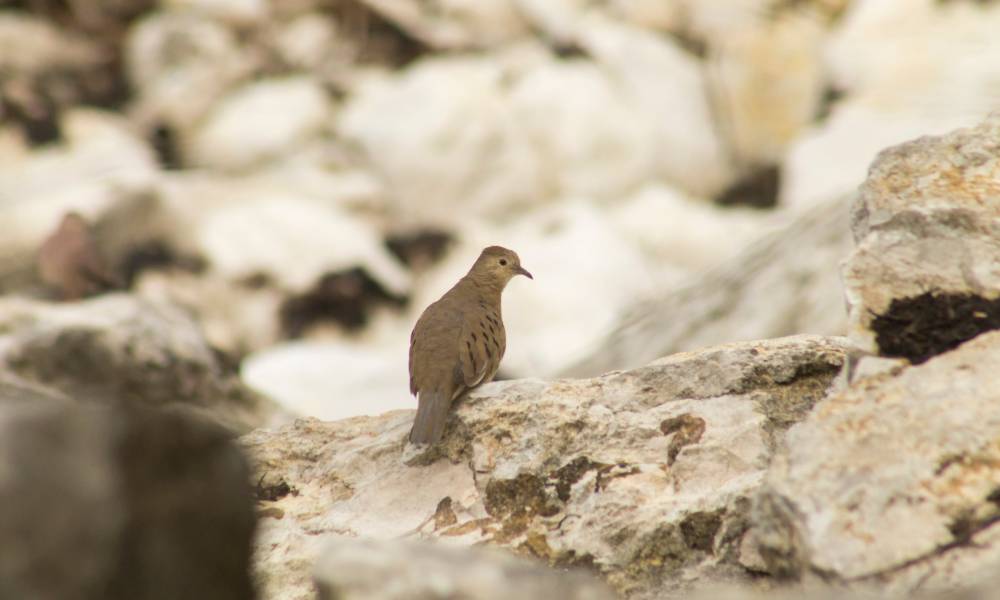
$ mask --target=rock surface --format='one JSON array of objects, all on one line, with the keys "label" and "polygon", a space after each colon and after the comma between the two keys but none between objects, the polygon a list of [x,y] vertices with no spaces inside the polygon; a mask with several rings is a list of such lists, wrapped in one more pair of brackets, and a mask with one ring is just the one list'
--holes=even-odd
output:
[{"label": "rock surface", "polygon": [[439,544],[393,541],[357,540],[344,538],[330,543],[323,551],[314,570],[319,600],[366,600],[372,598],[383,600],[446,600],[457,598],[472,600],[505,600],[511,598],[527,600],[549,600],[555,598],[571,600],[612,600],[617,597],[606,585],[582,570],[551,570],[536,562],[516,558],[505,552],[481,548],[451,547]]},{"label": "rock surface", "polygon": [[0,500],[5,508],[0,514],[0,597],[56,600],[68,598],[159,599],[206,597],[240,600],[254,597],[248,573],[254,518],[245,459],[231,443],[227,431],[198,419],[145,410],[112,410],[23,401],[6,387],[0,387]]},{"label": "rock surface", "polygon": [[952,348],[983,331],[1000,328],[1000,164],[1000,112],[978,126],[937,137],[926,137],[884,150],[873,164],[853,206],[851,227],[858,245],[844,265],[844,278],[849,308],[850,337],[857,345],[868,350],[920,362]]},{"label": "rock surface", "polygon": [[26,379],[52,387],[82,402],[100,404],[112,403],[132,407],[168,408],[206,416],[238,432],[280,420],[283,413],[267,399],[255,393],[241,383],[233,369],[205,341],[191,317],[176,307],[137,299],[128,295],[116,294],[72,304],[54,304],[10,298],[0,301],[0,360],[4,367]]},{"label": "rock surface", "polygon": [[841,339],[804,336],[754,343],[733,344],[667,358],[632,371],[608,373],[600,378],[546,382],[531,380],[494,383],[475,390],[454,413],[442,444],[428,454],[410,456],[413,467],[403,463],[404,442],[414,411],[400,411],[333,422],[304,419],[274,430],[256,430],[240,439],[253,460],[267,502],[257,544],[256,578],[266,598],[308,598],[311,590],[309,570],[325,539],[343,536],[389,539],[400,537],[440,538],[459,544],[486,542],[540,558],[557,567],[583,566],[598,572],[618,591],[634,598],[683,590],[697,579],[740,580],[748,576],[740,546],[748,524],[750,501],[785,430],[820,399],[845,358]]},{"label": "rock surface", "polygon": [[1000,392],[995,374],[1000,367],[1000,333],[990,332],[925,363],[858,380],[847,390],[821,401],[804,421],[792,427],[785,438],[786,448],[772,464],[765,487],[755,501],[754,534],[769,572],[787,576],[818,576],[830,582],[874,587],[903,594],[934,588],[952,589],[980,580],[1000,563],[1000,528],[995,526],[1000,519],[1000,418],[995,405]]}]

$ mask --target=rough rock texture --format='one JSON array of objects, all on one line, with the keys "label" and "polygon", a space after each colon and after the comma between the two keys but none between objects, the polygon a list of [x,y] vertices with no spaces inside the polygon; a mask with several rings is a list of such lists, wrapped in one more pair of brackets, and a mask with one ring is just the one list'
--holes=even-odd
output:
[{"label": "rough rock texture", "polygon": [[77,303],[55,304],[12,298],[0,299],[0,364],[24,378],[53,387],[80,401],[99,404],[117,404],[135,407],[167,408],[204,415],[240,432],[280,419],[281,412],[267,399],[251,391],[240,382],[232,365],[208,346],[191,317],[174,306],[141,300],[128,295],[116,294]]},{"label": "rough rock texture", "polygon": [[593,354],[563,372],[571,376],[588,376],[645,362],[659,356],[731,340],[776,337],[795,333],[840,334],[846,329],[840,280],[835,267],[850,249],[846,201],[838,199],[813,208],[787,225],[757,241],[739,255],[663,296],[638,300],[620,318],[614,329],[601,343],[595,344]]},{"label": "rough rock texture", "polygon": [[393,541],[359,540],[344,538],[330,543],[323,551],[314,570],[319,600],[450,600],[456,598],[467,600],[505,600],[509,599],[538,600],[562,599],[573,600],[612,600],[617,597],[604,583],[582,570],[551,570],[536,562],[517,558],[505,552],[483,548],[450,547],[440,544]]},{"label": "rough rock texture", "polygon": [[212,424],[180,415],[149,411],[117,410],[21,401],[4,386],[0,390],[0,503],[0,597],[46,600],[79,599],[146,599],[207,598],[242,600],[255,597],[248,574],[254,519],[245,460],[228,439],[229,433]]},{"label": "rough rock texture", "polygon": [[1000,131],[1000,112],[974,128],[958,130],[941,137],[924,137],[883,151],[874,163],[853,207],[851,227],[858,245],[845,264],[843,273],[849,306],[849,334],[858,346],[890,356],[905,357],[916,363],[953,348],[985,330],[1000,328]]},{"label": "rough rock texture", "polygon": [[765,487],[755,503],[754,538],[769,573],[790,576],[817,575],[832,582],[875,586],[909,595],[917,589],[950,588],[980,581],[1000,566],[1000,462],[1000,416],[996,402],[1000,389],[996,375],[1000,365],[1000,333],[991,332],[920,365],[856,380],[848,390],[821,401],[804,421],[792,428],[785,437],[787,449],[773,463]]},{"label": "rough rock texture", "polygon": [[583,380],[499,382],[478,389],[455,410],[441,445],[427,454],[407,455],[413,466],[404,465],[404,443],[414,412],[399,411],[329,423],[307,418],[275,430],[256,430],[240,439],[255,463],[259,497],[269,499],[256,545],[256,577],[266,598],[310,598],[309,570],[325,538],[344,535],[387,539],[401,536],[438,537],[465,544],[486,542],[538,557],[557,567],[585,566],[603,575],[618,591],[635,598],[682,590],[696,579],[742,579],[755,558],[742,556],[740,547],[748,522],[750,501],[785,430],[820,399],[845,358],[842,339],[802,336],[769,341],[734,344],[669,357],[644,367]]}]

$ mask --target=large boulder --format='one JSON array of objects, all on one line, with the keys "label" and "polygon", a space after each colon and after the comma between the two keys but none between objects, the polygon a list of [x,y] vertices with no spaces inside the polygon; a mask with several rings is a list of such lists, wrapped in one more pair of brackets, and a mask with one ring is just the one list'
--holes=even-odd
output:
[{"label": "large boulder", "polygon": [[246,462],[224,429],[199,419],[149,410],[111,410],[27,399],[7,385],[0,387],[0,531],[0,596],[7,598],[59,599],[142,599],[205,598],[241,600],[255,597],[248,573],[254,518]]},{"label": "large boulder", "polygon": [[773,463],[764,488],[755,502],[753,534],[768,573],[798,578],[819,576],[831,583],[893,591],[909,596],[916,591],[972,584],[996,573],[1000,560],[1000,446],[1000,412],[996,411],[1000,385],[995,375],[1000,367],[1000,333],[993,331],[925,363],[859,378],[846,390],[819,403],[804,421],[793,427],[785,437],[786,448]]},{"label": "large boulder", "polygon": [[940,137],[925,137],[884,150],[875,161],[853,205],[851,225],[858,246],[844,265],[843,274],[849,308],[849,335],[856,344],[869,351],[919,362],[948,350],[986,330],[1000,328],[1000,152],[1000,112],[973,128],[958,130]]},{"label": "large boulder", "polygon": [[429,452],[404,455],[405,440],[413,418],[413,410],[330,422],[306,418],[275,430],[257,429],[240,439],[254,462],[266,514],[256,546],[256,577],[265,598],[307,598],[311,592],[310,570],[325,540],[345,536],[391,539],[403,536],[438,538],[460,544],[488,543],[536,557],[557,567],[584,566],[600,574],[618,591],[632,597],[652,597],[664,592],[684,590],[696,580],[743,580],[758,559],[742,551],[751,500],[786,429],[821,399],[844,359],[844,341],[838,338],[806,336],[760,342],[740,343],[669,357],[640,368],[591,379],[554,381],[522,380],[489,384],[473,391],[453,412],[443,442]]}]

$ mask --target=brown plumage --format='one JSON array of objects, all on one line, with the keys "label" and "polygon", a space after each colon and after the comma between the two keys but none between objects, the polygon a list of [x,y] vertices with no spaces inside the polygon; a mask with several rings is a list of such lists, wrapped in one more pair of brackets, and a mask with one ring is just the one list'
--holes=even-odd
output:
[{"label": "brown plumage", "polygon": [[106,266],[99,252],[88,222],[76,212],[69,212],[64,216],[56,230],[45,240],[39,252],[38,259],[39,273],[43,282],[55,290],[63,299],[74,300],[108,290],[117,286],[115,279]]},{"label": "brown plumage", "polygon": [[453,401],[467,390],[492,380],[505,351],[506,339],[501,313],[501,293],[513,276],[522,275],[532,278],[531,274],[520,266],[519,257],[513,251],[497,246],[485,248],[468,273],[437,301],[427,307],[418,320],[411,335],[409,358],[410,391],[418,396],[418,410],[409,438],[412,443],[436,443],[442,436],[449,409]]}]

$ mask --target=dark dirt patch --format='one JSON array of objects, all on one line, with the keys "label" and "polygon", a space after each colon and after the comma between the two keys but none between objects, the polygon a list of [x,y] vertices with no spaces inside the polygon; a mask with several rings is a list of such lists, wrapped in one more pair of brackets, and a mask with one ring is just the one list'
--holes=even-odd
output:
[{"label": "dark dirt patch", "polygon": [[674,464],[679,453],[685,446],[698,443],[706,430],[706,423],[704,419],[691,414],[687,413],[661,421],[660,430],[665,435],[673,435],[668,450],[668,465]]},{"label": "dark dirt patch", "polygon": [[696,512],[689,515],[680,523],[680,528],[684,541],[689,548],[713,554],[715,537],[721,527],[723,511],[722,509],[711,512]]},{"label": "dark dirt patch", "polygon": [[559,499],[563,502],[567,502],[570,498],[570,491],[573,485],[578,481],[589,471],[597,469],[603,469],[611,465],[595,462],[584,456],[580,456],[563,466],[549,474],[549,480],[555,482],[556,492]]},{"label": "dark dirt patch", "polygon": [[267,501],[271,502],[276,501],[288,495],[293,494],[297,495],[298,492],[291,487],[285,480],[281,479],[275,482],[265,484],[264,481],[265,476],[261,476],[254,488],[254,496],[257,501]]},{"label": "dark dirt patch", "polygon": [[556,515],[561,508],[549,496],[541,479],[533,475],[524,473],[510,480],[492,480],[487,484],[484,502],[485,510],[500,523],[501,529],[493,539],[498,543],[508,542],[527,531],[531,521],[537,516],[546,517]]},{"label": "dark dirt patch", "polygon": [[458,520],[452,506],[452,500],[450,496],[445,496],[438,504],[433,517],[435,525],[434,530],[436,531],[456,524]]},{"label": "dark dirt patch", "polygon": [[976,295],[928,292],[912,298],[894,299],[884,314],[875,316],[871,326],[876,335],[876,341],[883,356],[907,358],[912,364],[920,364],[939,354],[949,351],[984,332],[1000,328],[1000,299],[989,300]]}]

